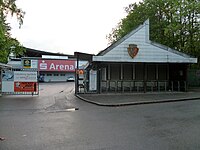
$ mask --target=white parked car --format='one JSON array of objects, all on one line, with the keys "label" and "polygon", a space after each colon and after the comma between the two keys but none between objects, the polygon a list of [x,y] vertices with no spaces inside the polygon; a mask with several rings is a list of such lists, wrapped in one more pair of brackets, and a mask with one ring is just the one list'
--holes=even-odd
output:
[{"label": "white parked car", "polygon": [[67,82],[74,82],[75,80],[76,79],[72,76],[71,76],[67,78]]}]

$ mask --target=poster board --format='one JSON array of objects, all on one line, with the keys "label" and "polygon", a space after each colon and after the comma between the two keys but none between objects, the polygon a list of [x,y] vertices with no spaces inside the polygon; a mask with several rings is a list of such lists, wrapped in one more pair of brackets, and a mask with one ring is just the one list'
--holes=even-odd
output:
[{"label": "poster board", "polygon": [[31,94],[32,95],[37,95],[39,94],[38,81],[37,77],[38,75],[37,71],[3,71],[2,74],[2,94],[17,95],[27,95]]}]

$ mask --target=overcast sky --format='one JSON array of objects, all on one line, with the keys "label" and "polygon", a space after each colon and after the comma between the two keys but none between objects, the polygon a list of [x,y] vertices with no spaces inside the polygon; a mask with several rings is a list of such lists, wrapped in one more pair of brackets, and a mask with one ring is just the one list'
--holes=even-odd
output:
[{"label": "overcast sky", "polygon": [[18,7],[22,8],[26,13],[23,26],[19,30],[19,26],[15,18],[8,21],[11,22],[12,32],[11,32],[13,37],[18,39],[25,47],[33,48],[34,49],[52,52],[59,52],[67,54],[72,54],[76,51],[94,54],[96,54],[101,50],[105,49],[108,45],[108,41],[106,37],[117,24],[126,14],[124,8],[130,4],[140,0],[55,0],[17,0]]}]

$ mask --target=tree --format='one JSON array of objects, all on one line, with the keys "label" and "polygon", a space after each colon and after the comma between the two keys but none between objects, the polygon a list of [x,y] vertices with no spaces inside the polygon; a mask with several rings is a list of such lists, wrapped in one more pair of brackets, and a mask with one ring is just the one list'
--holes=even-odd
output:
[{"label": "tree", "polygon": [[151,23],[150,26],[150,38],[151,40],[168,46],[179,51],[181,51],[194,56],[200,58],[200,0],[164,0],[166,1],[160,0],[143,0],[143,2],[131,4],[126,8],[127,16],[121,20],[117,27],[113,29],[111,33],[107,37],[110,44],[118,40],[135,28],[147,19],[149,18]]},{"label": "tree", "polygon": [[7,62],[7,59],[10,52],[13,51],[18,57],[18,55],[22,55],[25,50],[21,44],[17,41],[17,39],[12,38],[10,32],[11,28],[7,22],[6,23],[6,18],[8,14],[14,15],[16,16],[19,23],[19,26],[20,28],[23,23],[23,19],[25,14],[21,9],[17,8],[16,3],[15,5],[15,0],[0,0],[0,62],[5,63]]}]

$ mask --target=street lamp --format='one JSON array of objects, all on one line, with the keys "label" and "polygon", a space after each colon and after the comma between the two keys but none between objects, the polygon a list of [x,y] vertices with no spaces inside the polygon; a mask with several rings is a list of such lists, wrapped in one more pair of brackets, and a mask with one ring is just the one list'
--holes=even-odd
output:
[{"label": "street lamp", "polygon": [[10,61],[11,58],[15,58],[16,57],[14,53],[15,46],[11,46],[10,48],[10,52],[8,57],[8,61]]}]

